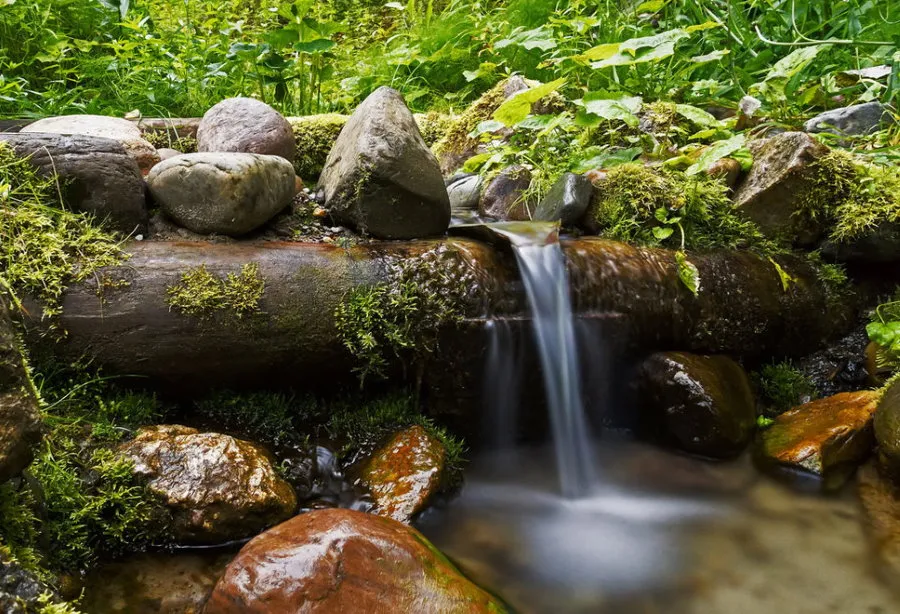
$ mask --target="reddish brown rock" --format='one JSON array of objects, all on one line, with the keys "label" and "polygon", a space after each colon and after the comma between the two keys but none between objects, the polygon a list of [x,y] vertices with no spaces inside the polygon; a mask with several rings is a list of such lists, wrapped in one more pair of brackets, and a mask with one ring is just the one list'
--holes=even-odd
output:
[{"label": "reddish brown rock", "polygon": [[504,612],[505,608],[490,595],[469,581],[415,529],[386,518],[345,509],[327,509],[302,514],[256,537],[246,545],[228,567],[212,592],[204,610],[204,614],[324,614],[467,613]]},{"label": "reddish brown rock", "polygon": [[530,171],[524,167],[516,165],[504,169],[495,177],[489,181],[483,190],[479,204],[479,213],[484,216],[495,218],[502,221],[526,221],[531,219],[531,209],[534,204],[526,202],[525,195],[531,183],[532,175]]},{"label": "reddish brown rock", "polygon": [[201,433],[195,429],[178,425],[161,425],[140,430],[134,440],[122,445],[121,452],[134,463],[134,472],[148,479],[149,488],[164,501],[174,517],[173,536],[180,541],[213,543],[252,535],[289,517],[296,509],[296,495],[288,483],[278,477],[265,451],[251,443],[218,433]]},{"label": "reddish brown rock", "polygon": [[373,494],[377,506],[376,513],[401,522],[409,522],[413,516],[423,510],[434,493],[439,489],[444,468],[446,450],[441,442],[433,438],[420,426],[413,426],[398,433],[384,446],[375,452],[364,465],[360,473],[360,481]]},{"label": "reddish brown rock", "polygon": [[873,418],[879,397],[878,393],[871,391],[860,391],[839,394],[799,406],[777,417],[773,425],[761,433],[759,440],[758,459],[764,466],[787,467],[821,476],[828,488],[840,486],[857,466],[866,460],[874,447]]}]

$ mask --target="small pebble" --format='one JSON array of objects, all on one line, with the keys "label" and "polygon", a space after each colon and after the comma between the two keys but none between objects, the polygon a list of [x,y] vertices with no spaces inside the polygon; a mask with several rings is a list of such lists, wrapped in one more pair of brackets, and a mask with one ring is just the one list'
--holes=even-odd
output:
[{"label": "small pebble", "polygon": [[319,218],[324,217],[327,213],[327,212],[324,208],[320,207],[316,207],[313,211],[312,215]]},{"label": "small pebble", "polygon": [[334,238],[329,236],[325,236],[323,239],[323,242],[326,243],[334,243]]}]

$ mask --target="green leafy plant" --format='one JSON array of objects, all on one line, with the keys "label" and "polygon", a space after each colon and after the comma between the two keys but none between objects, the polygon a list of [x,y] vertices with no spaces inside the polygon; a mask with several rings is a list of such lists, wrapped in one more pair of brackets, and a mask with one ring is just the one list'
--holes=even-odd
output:
[{"label": "green leafy plant", "polygon": [[869,339],[877,345],[876,360],[877,367],[894,370],[900,370],[900,296],[895,296],[893,300],[878,305],[874,311],[871,319],[866,328]]},{"label": "green leafy plant", "polygon": [[815,387],[811,380],[801,372],[789,361],[777,363],[771,363],[763,366],[756,374],[754,378],[758,386],[762,403],[772,415],[777,415],[810,400],[816,393]]}]

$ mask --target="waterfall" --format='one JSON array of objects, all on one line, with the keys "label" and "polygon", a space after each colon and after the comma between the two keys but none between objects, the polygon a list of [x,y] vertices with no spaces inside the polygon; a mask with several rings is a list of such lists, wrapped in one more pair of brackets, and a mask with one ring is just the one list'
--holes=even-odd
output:
[{"label": "waterfall", "polygon": [[[528,300],[532,323],[544,377],[544,386],[548,404],[560,485],[563,495],[572,498],[583,496],[594,481],[589,431],[582,403],[577,347],[565,257],[558,242],[556,225],[543,223],[497,223],[484,226],[509,241],[517,260]],[[492,368],[496,369],[499,362],[495,361]],[[511,361],[514,357],[504,357]]]}]

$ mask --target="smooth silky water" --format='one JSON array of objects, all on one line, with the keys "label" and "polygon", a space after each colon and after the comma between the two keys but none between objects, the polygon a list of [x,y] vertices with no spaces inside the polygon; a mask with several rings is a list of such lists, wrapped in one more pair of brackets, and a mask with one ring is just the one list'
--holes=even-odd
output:
[{"label": "smooth silky water", "polygon": [[575,322],[570,303],[565,260],[552,224],[501,223],[481,226],[507,241],[515,254],[531,310],[534,338],[540,358],[552,434],[552,445],[515,447],[514,436],[523,375],[522,341],[504,320],[488,321],[487,402],[490,451],[472,460],[461,495],[444,505],[426,512],[417,525],[476,582],[500,596],[518,613],[580,613],[753,614],[900,613],[900,578],[886,581],[864,532],[862,513],[851,484],[844,493],[829,497],[806,494],[759,474],[747,457],[725,463],[691,458],[635,442],[620,433],[608,432],[593,446],[585,413],[609,408],[583,407],[579,373],[588,373],[595,382],[605,377],[602,339],[593,339],[585,370],[580,372],[575,331],[591,334]]}]

